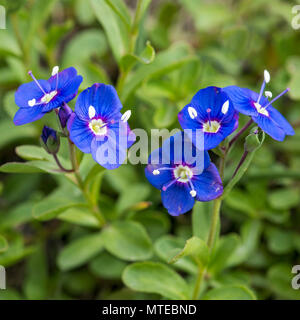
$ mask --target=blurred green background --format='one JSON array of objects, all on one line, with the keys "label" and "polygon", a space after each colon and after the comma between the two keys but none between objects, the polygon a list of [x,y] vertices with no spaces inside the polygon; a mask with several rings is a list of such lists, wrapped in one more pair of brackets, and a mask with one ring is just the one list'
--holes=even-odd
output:
[{"label": "blurred green background", "polygon": [[[53,66],[58,65],[62,68],[74,66],[83,77],[82,90],[96,82],[112,83],[116,86],[125,110],[132,109],[131,128],[178,128],[177,113],[199,89],[210,85],[221,86],[236,84],[259,90],[264,68],[271,72],[270,90],[275,95],[287,87],[292,88],[287,97],[276,102],[276,106],[294,126],[297,134],[279,143],[268,138],[256,155],[250,169],[223,204],[221,238],[213,257],[205,283],[206,299],[225,298],[290,299],[300,299],[300,291],[291,288],[292,266],[300,263],[300,182],[300,107],[300,30],[292,29],[292,7],[300,2],[281,0],[163,0],[144,1],[145,9],[137,26],[136,58],[123,58],[131,49],[128,33],[137,1],[107,0],[0,0],[0,4],[6,8],[7,30],[0,30],[0,132],[1,164],[15,161],[32,160],[31,165],[15,168],[1,167],[0,198],[0,265],[7,267],[7,290],[0,290],[0,299],[120,299],[185,298],[192,289],[197,271],[196,263],[188,256],[170,266],[167,262],[192,234],[206,240],[210,215],[209,204],[197,203],[193,213],[199,227],[192,229],[192,213],[175,218],[170,217],[162,206],[159,191],[151,187],[144,175],[142,165],[125,165],[113,171],[107,171],[93,183],[92,189],[104,215],[116,224],[109,226],[104,244],[93,216],[80,206],[81,193],[61,175],[51,175],[51,166],[43,166],[47,156],[37,147],[39,135],[44,124],[56,127],[55,116],[51,113],[38,122],[19,127],[14,126],[12,120],[17,108],[14,102],[14,92],[20,84],[31,81],[26,71],[32,70],[37,78],[48,78]],[[146,282],[138,269],[143,262],[133,270],[127,268],[133,262],[146,260],[163,263],[165,267],[160,287],[156,283],[154,269],[152,285]],[[229,178],[242,154],[243,143],[241,140],[231,155],[226,171],[225,181]],[[230,294],[222,293],[222,288],[231,288]],[[247,121],[246,117],[240,116],[240,126]],[[135,63],[128,72],[131,59]],[[66,153],[62,145],[62,160]],[[87,157],[86,166],[91,165]]]}]

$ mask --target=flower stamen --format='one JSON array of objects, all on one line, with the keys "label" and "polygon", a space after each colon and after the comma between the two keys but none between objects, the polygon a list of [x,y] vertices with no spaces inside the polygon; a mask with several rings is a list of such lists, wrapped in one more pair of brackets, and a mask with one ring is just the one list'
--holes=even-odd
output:
[{"label": "flower stamen", "polygon": [[33,80],[36,84],[41,90],[46,96],[46,93],[38,81],[34,76],[31,70],[27,73],[32,77]]}]

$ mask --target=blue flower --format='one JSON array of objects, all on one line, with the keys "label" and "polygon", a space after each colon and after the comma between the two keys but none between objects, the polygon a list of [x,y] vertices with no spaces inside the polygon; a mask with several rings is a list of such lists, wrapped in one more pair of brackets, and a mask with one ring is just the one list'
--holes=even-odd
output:
[{"label": "blue flower", "polygon": [[201,151],[192,144],[187,134],[183,132],[180,132],[164,141],[162,148],[153,151],[149,157],[148,165],[145,169],[145,174],[150,183],[156,188],[161,190],[162,203],[171,215],[176,216],[183,214],[192,209],[196,200],[201,201],[210,201],[222,195],[223,191],[222,182],[217,169],[214,164],[210,162],[210,159],[207,151]]},{"label": "blue flower", "polygon": [[[184,107],[178,115],[179,123],[183,129],[192,129],[192,139],[195,143],[195,134],[196,130],[201,130],[203,132],[204,144],[204,150],[209,150],[216,147],[238,127],[238,115],[233,106],[232,103],[226,93],[222,92],[220,88],[216,87],[208,87],[198,91],[189,104]],[[200,146],[196,145],[199,149]]]},{"label": "blue flower", "polygon": [[44,126],[42,132],[40,139],[41,143],[43,147],[47,152],[51,154],[55,154],[58,152],[60,144],[60,140],[58,136],[57,137],[57,132],[53,129],[47,126]]},{"label": "blue flower", "polygon": [[286,135],[294,135],[294,131],[292,127],[289,123],[271,104],[290,90],[288,89],[285,90],[272,100],[270,101],[267,99],[272,97],[272,93],[269,91],[265,91],[266,98],[263,95],[266,84],[270,81],[270,74],[265,69],[264,76],[264,80],[259,94],[249,89],[235,86],[229,86],[224,88],[223,91],[226,92],[232,101],[235,109],[241,113],[252,117],[252,120],[264,131],[274,139],[279,141],[283,141]]},{"label": "blue flower", "polygon": [[38,120],[44,116],[44,114],[52,110],[73,99],[77,94],[78,89],[82,81],[82,77],[78,75],[76,69],[72,67],[64,70],[62,72],[58,72],[58,67],[53,67],[52,76],[47,80],[37,80],[30,70],[29,75],[33,78],[32,82],[21,85],[15,93],[15,102],[20,108],[15,115],[14,120],[14,125],[21,125]]},{"label": "blue flower", "polygon": [[115,89],[110,85],[96,83],[91,87],[83,91],[78,97],[75,107],[75,111],[68,120],[68,127],[70,134],[70,138],[75,145],[84,153],[91,153],[95,161],[107,169],[114,169],[118,167],[125,161],[127,154],[127,149],[132,145],[135,140],[135,136],[128,126],[127,121],[132,113],[128,110],[122,115],[120,112],[122,105]]}]

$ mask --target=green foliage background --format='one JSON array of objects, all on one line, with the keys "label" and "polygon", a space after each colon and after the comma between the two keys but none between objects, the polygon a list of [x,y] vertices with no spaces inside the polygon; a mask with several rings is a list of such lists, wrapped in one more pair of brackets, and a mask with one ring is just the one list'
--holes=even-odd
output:
[{"label": "green foliage background", "polygon": [[[300,299],[300,292],[291,288],[292,266],[300,263],[300,212],[299,208],[300,124],[300,30],[291,29],[292,7],[300,2],[280,0],[178,0],[142,0],[139,19],[133,20],[136,1],[110,0],[19,0],[15,1],[0,1],[7,10],[7,30],[0,30],[0,146],[1,150],[0,219],[0,264],[7,268],[7,290],[0,290],[0,299],[151,299],[155,298],[182,299],[191,298],[199,264],[205,265],[208,271],[200,295],[200,299]],[[38,122],[20,127],[13,126],[12,118],[17,109],[14,100],[14,92],[19,85],[30,80],[26,72],[31,69],[38,78],[48,78],[51,68],[56,64],[62,68],[74,66],[84,78],[81,90],[97,81],[116,85],[125,110],[132,109],[131,128],[178,128],[177,113],[191,98],[196,91],[209,85],[223,86],[235,84],[259,90],[264,68],[268,69],[272,74],[271,89],[275,95],[288,86],[292,89],[287,97],[277,102],[276,106],[296,128],[296,135],[279,144],[267,137],[263,145],[256,154],[247,173],[224,201],[221,212],[221,236],[210,259],[203,244],[207,238],[210,220],[210,203],[197,203],[192,212],[176,218],[171,218],[161,204],[159,191],[151,187],[144,175],[142,165],[123,165],[119,169],[105,172],[88,156],[84,156],[80,165],[80,171],[84,178],[88,194],[110,223],[100,230],[98,222],[87,205],[86,200],[69,178],[56,172],[54,161],[38,146],[38,138],[44,123],[56,127],[55,117],[51,113]],[[242,140],[231,154],[225,175],[225,183],[229,179],[243,152]],[[68,167],[67,148],[63,143],[60,160]],[[199,253],[196,257],[192,254],[196,247]],[[241,125],[248,120],[241,116]]]}]

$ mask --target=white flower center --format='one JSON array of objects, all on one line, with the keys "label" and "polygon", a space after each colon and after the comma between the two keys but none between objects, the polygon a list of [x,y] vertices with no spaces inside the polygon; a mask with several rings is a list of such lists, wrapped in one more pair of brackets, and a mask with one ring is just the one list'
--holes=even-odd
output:
[{"label": "white flower center", "polygon": [[105,135],[107,132],[107,127],[105,123],[100,119],[92,119],[89,123],[89,127],[95,135],[100,135],[98,136]]},{"label": "white flower center", "polygon": [[219,122],[214,120],[212,121],[208,121],[203,124],[203,132],[213,133],[217,133],[219,131],[220,127],[221,127]]},{"label": "white flower center", "polygon": [[41,100],[42,103],[48,103],[56,96],[57,92],[56,90],[53,91],[44,95]]},{"label": "white flower center", "polygon": [[254,103],[254,105],[256,109],[258,112],[258,113],[262,114],[266,116],[269,116],[269,113],[266,108],[262,107],[259,103],[255,102],[257,103]]},{"label": "white flower center", "polygon": [[178,179],[179,182],[187,183],[192,178],[193,174],[192,170],[187,166],[179,165],[173,171],[175,178]]}]

